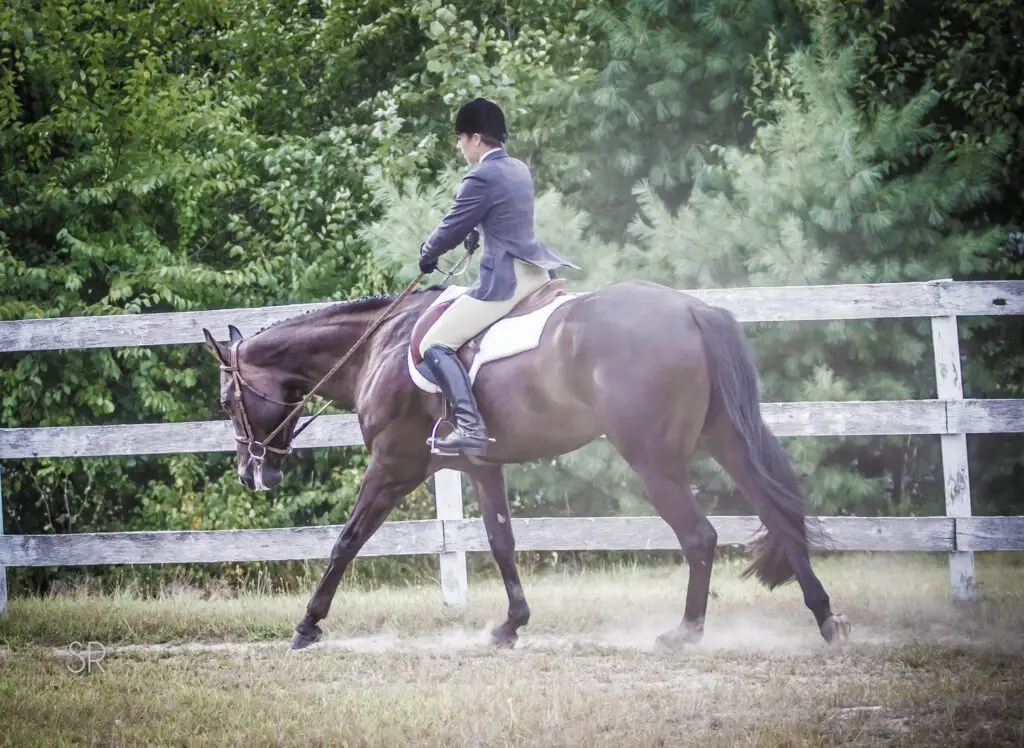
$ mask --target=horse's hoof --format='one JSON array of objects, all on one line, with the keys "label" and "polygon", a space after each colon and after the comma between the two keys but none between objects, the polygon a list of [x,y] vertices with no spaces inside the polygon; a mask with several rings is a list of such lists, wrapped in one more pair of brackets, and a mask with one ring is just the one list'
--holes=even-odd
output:
[{"label": "horse's hoof", "polygon": [[702,637],[703,633],[702,629],[688,627],[684,625],[668,631],[664,632],[656,638],[656,648],[663,651],[681,651],[688,645],[693,645],[699,643]]},{"label": "horse's hoof", "polygon": [[851,629],[851,625],[844,615],[832,615],[822,623],[820,630],[823,637],[830,644],[840,641],[845,641],[849,639]]},{"label": "horse's hoof", "polygon": [[305,649],[318,641],[322,635],[322,631],[318,625],[311,625],[301,624],[296,627],[296,631],[291,642],[290,649],[295,650]]},{"label": "horse's hoof", "polygon": [[504,629],[504,627],[500,627],[491,632],[491,644],[498,649],[506,649],[510,650],[514,648],[518,640],[518,635],[514,632],[510,632]]}]

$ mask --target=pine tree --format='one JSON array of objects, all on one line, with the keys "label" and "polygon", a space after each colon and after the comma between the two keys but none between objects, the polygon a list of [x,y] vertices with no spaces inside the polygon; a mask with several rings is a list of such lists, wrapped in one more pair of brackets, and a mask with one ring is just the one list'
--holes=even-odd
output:
[{"label": "pine tree", "polygon": [[534,136],[542,180],[559,188],[576,207],[596,217],[594,228],[607,240],[619,240],[638,209],[632,187],[645,181],[671,208],[681,205],[698,180],[710,156],[710,144],[731,145],[748,143],[753,129],[742,117],[743,100],[750,85],[749,57],[762,51],[772,28],[786,46],[804,38],[804,25],[790,0],[626,0],[596,4],[581,14],[584,31],[597,42],[596,74],[565,80],[530,100],[530,107],[538,122]]},{"label": "pine tree", "polygon": [[[648,184],[636,190],[642,214],[630,226],[631,243],[618,258],[615,277],[640,277],[692,288],[932,280],[987,268],[1002,247],[1002,230],[970,231],[961,217],[996,191],[1008,141],[999,135],[952,147],[926,119],[938,100],[936,91],[926,88],[903,106],[880,105],[871,114],[856,106],[854,95],[864,61],[853,46],[833,46],[820,35],[814,46],[780,60],[769,54],[756,73],[754,111],[760,122],[752,147],[716,148],[720,163],[707,168],[701,185],[678,212],[673,212]],[[755,332],[764,400],[882,400],[935,397],[929,327],[919,321],[762,324]],[[818,510],[853,506],[860,512],[941,509],[936,438],[899,439],[809,438],[786,440]]]},{"label": "pine tree", "polygon": [[[969,226],[1006,226],[1005,251],[983,270],[952,276],[958,279],[1024,279],[1024,258],[1019,249],[1019,235],[1024,229],[1024,44],[1024,5],[1006,0],[925,0],[913,3],[873,0],[819,1],[805,4],[840,41],[855,41],[864,52],[866,64],[856,89],[856,101],[868,112],[880,105],[907,102],[922,85],[933,85],[940,99],[926,118],[951,146],[977,140],[991,133],[1003,132],[1013,143],[1001,165],[1000,191],[975,205],[963,218]],[[968,317],[960,320],[965,396],[982,398],[1019,398],[1024,396],[1024,319],[1012,317]],[[974,508],[977,513],[1013,513],[1020,509],[1019,485],[1024,474],[1024,435],[985,434],[968,436]]]}]

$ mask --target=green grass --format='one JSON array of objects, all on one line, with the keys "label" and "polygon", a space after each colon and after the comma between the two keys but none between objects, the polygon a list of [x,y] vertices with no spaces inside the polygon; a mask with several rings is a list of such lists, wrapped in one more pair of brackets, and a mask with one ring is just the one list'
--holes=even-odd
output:
[{"label": "green grass", "polygon": [[[209,596],[209,591],[176,587],[156,599],[67,591],[57,598],[12,600],[8,615],[0,618],[0,639],[10,646],[0,657],[0,744],[5,745],[535,745],[539,746],[708,745],[1011,745],[1024,743],[1024,574],[1002,556],[978,555],[981,600],[967,610],[949,603],[948,573],[943,556],[864,555],[820,559],[815,565],[837,609],[853,623],[852,641],[841,649],[824,645],[795,585],[769,593],[751,581],[738,581],[736,562],[716,567],[705,641],[683,653],[661,654],[651,646],[658,632],[678,622],[686,580],[686,567],[622,568],[599,572],[532,575],[523,581],[534,614],[515,651],[495,651],[486,645],[486,632],[504,617],[505,593],[494,578],[471,581],[469,607],[463,611],[445,609],[435,586],[340,592],[325,625],[326,642],[307,652],[289,653],[285,647],[308,597],[247,594]],[[81,665],[66,649],[73,642],[99,641],[108,647],[101,666],[88,675],[70,672]]]}]

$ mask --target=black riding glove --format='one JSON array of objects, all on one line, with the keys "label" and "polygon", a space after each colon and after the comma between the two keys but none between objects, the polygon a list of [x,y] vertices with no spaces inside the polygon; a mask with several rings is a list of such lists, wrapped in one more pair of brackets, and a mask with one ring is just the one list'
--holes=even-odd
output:
[{"label": "black riding glove", "polygon": [[428,274],[436,270],[438,263],[437,258],[431,258],[430,256],[423,252],[423,245],[421,244],[419,259],[419,268],[422,273]]},{"label": "black riding glove", "polygon": [[479,232],[474,229],[469,232],[464,241],[464,246],[471,255],[479,246]]}]

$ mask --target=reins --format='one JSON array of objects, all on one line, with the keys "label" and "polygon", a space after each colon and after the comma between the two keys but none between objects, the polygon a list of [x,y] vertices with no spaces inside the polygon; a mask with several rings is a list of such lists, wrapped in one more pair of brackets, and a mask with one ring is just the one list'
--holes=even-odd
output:
[{"label": "reins", "polygon": [[[246,437],[235,436],[236,441],[247,444],[250,456],[259,463],[268,451],[284,455],[292,453],[291,442],[334,402],[330,400],[293,433],[286,449],[274,447],[268,444],[304,406],[323,384],[335,374],[354,354],[388,317],[401,302],[413,291],[425,274],[420,272],[377,318],[362,335],[317,383],[293,408],[275,429],[261,441],[255,440],[242,400],[241,391],[243,385],[265,399],[283,405],[291,405],[267,397],[256,391],[241,378],[238,363],[238,348],[241,340],[231,347],[231,365],[220,367],[233,375],[235,385],[234,389]],[[442,282],[446,281],[456,274],[456,269],[473,253],[474,249],[469,249],[450,271],[446,273]],[[254,446],[260,450],[258,454],[254,450]]]}]

